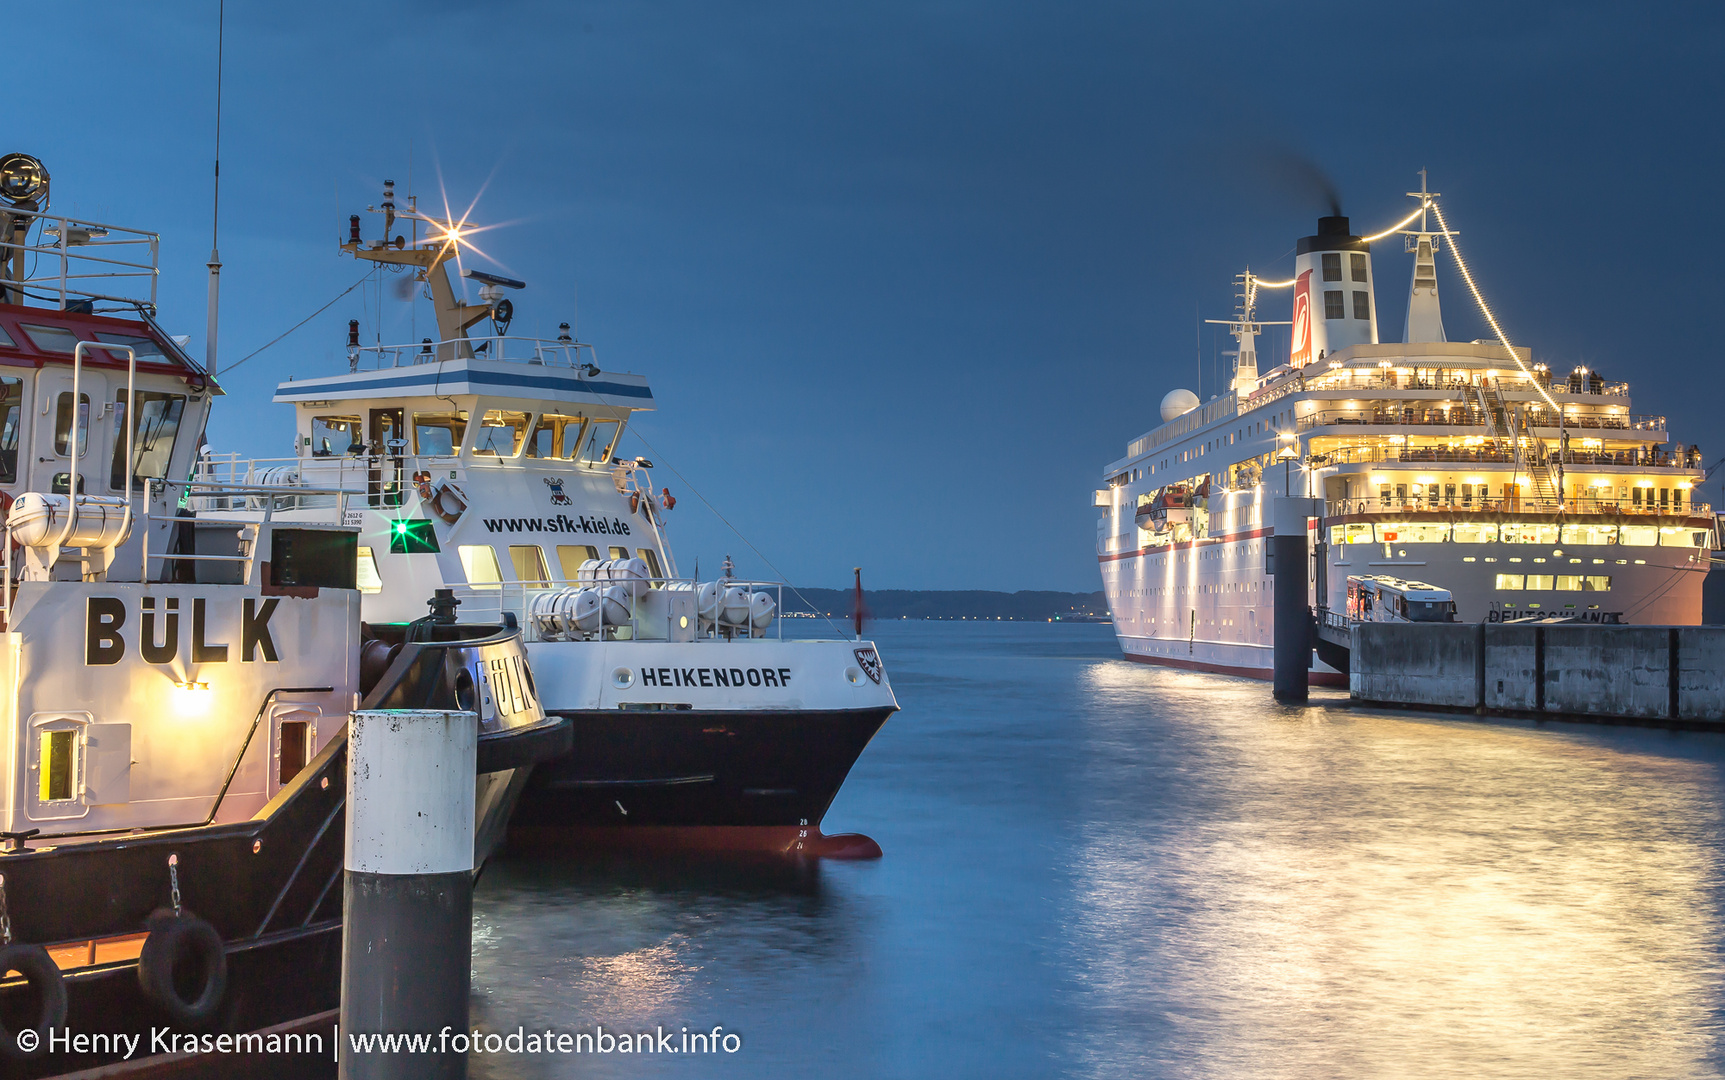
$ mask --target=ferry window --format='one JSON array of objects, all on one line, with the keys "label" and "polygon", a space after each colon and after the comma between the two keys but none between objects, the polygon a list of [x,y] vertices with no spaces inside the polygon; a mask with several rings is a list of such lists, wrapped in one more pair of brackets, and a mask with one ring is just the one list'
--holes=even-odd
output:
[{"label": "ferry window", "polygon": [[0,327],[0,345],[8,347],[15,347],[15,342],[9,333],[2,327]]},{"label": "ferry window", "polygon": [[[1679,527],[1668,526],[1659,528],[1659,546],[1681,547],[1704,546],[1706,534],[1697,532],[1687,527]],[[1703,542],[1697,543],[1697,537],[1701,537]]]},{"label": "ferry window", "polygon": [[11,483],[17,480],[17,458],[22,414],[21,409],[21,380],[12,378],[0,378],[0,483]]},{"label": "ferry window", "polygon": [[1611,577],[1607,575],[1591,575],[1583,579],[1583,591],[1609,591],[1611,587]]},{"label": "ferry window", "polygon": [[501,575],[498,561],[494,549],[487,545],[464,545],[457,548],[468,584],[476,588],[485,589],[495,589],[500,587]]},{"label": "ferry window", "polygon": [[1670,502],[1670,493],[1671,489],[1667,488],[1660,488],[1659,493],[1660,497],[1659,502],[1662,510],[1666,508]]},{"label": "ferry window", "polygon": [[1625,525],[1620,527],[1620,543],[1627,546],[1654,546],[1658,543],[1659,529],[1655,526]]},{"label": "ferry window", "polygon": [[1395,502],[1398,504],[1406,504],[1408,491],[1406,484],[1397,484],[1395,487]]},{"label": "ferry window", "polygon": [[1449,538],[1449,525],[1445,523],[1381,523],[1376,526],[1378,541],[1384,543],[1438,543],[1447,542]]},{"label": "ferry window", "polygon": [[1458,522],[1452,526],[1453,541],[1459,543],[1490,543],[1498,540],[1498,527],[1497,523]]},{"label": "ferry window", "polygon": [[579,567],[588,560],[598,560],[600,556],[598,548],[590,545],[557,545],[557,552],[563,581],[577,581]]},{"label": "ferry window", "polygon": [[[152,391],[139,391],[136,415],[132,422],[133,450],[132,484],[134,491],[141,488],[143,478],[162,478],[167,475],[186,400],[186,396]],[[117,490],[125,485],[125,422],[129,410],[125,390],[120,390],[115,404],[114,449],[109,488]]]},{"label": "ferry window", "polygon": [[527,444],[526,457],[539,459],[572,458],[579,446],[582,427],[585,423],[585,417],[548,413],[540,416],[534,431]]},{"label": "ferry window", "polygon": [[356,578],[358,590],[363,593],[375,594],[382,592],[382,583],[372,547],[360,546],[357,550],[358,565]]},{"label": "ferry window", "polygon": [[1370,320],[1370,300],[1368,291],[1354,291],[1352,295],[1353,305],[1353,317],[1357,320]]},{"label": "ferry window", "polygon": [[446,412],[430,413],[414,413],[413,424],[415,453],[424,456],[443,457],[455,455],[462,445],[469,416],[464,409]]},{"label": "ferry window", "polygon": [[590,423],[581,443],[580,460],[597,464],[603,464],[609,461],[618,436],[620,424],[615,420],[595,420]]},{"label": "ferry window", "polygon": [[77,335],[62,327],[22,324],[24,330],[37,349],[44,352],[67,354],[73,354],[79,339]]},{"label": "ferry window", "polygon": [[1678,511],[1682,511],[1683,495],[1683,489],[1678,488],[1673,491],[1673,508]]},{"label": "ferry window", "polygon": [[1322,271],[1322,281],[1338,281],[1342,280],[1340,253],[1325,253],[1321,255]]},{"label": "ferry window", "polygon": [[310,723],[304,720],[283,720],[279,726],[279,785],[287,785],[304,767],[309,757]]},{"label": "ferry window", "polygon": [[1353,523],[1331,526],[1331,545],[1363,543],[1371,543],[1373,539],[1372,526],[1368,523]]},{"label": "ferry window", "polygon": [[312,444],[314,456],[339,456],[349,453],[352,448],[364,449],[361,422],[359,416],[319,416],[312,420]]},{"label": "ferry window", "polygon": [[[130,346],[139,362],[152,360],[161,361],[166,359],[161,347],[150,338],[131,335],[97,332],[94,336],[97,341]],[[110,353],[116,361],[124,362],[126,353]]]},{"label": "ferry window", "polygon": [[650,577],[656,579],[663,577],[655,550],[643,548],[637,550],[637,555],[647,564]]},{"label": "ferry window", "polygon": [[1554,545],[1559,542],[1560,528],[1555,524],[1521,523],[1510,524],[1506,522],[1501,529],[1501,540],[1505,543],[1518,543],[1544,545]]},{"label": "ferry window", "polygon": [[1506,574],[1498,573],[1496,577],[1496,582],[1495,586],[1497,590],[1506,590],[1511,591],[1522,590],[1524,579],[1522,574]]},{"label": "ferry window", "polygon": [[[56,412],[55,453],[61,456],[70,456],[70,436],[73,426],[73,415],[72,396],[70,392],[63,392],[58,395]],[[78,398],[77,418],[78,434],[78,451],[81,456],[87,452],[89,428],[89,396],[81,393]]]},{"label": "ferry window", "polygon": [[1583,576],[1578,575],[1557,575],[1555,579],[1555,587],[1557,591],[1582,591]]},{"label": "ferry window", "polygon": [[1448,504],[1454,505],[1456,501],[1456,485],[1447,483],[1444,487],[1444,501]]},{"label": "ferry window", "polygon": [[1532,591],[1536,590],[1547,591],[1554,589],[1554,576],[1543,574],[1528,574],[1526,580],[1526,589]]},{"label": "ferry window", "polygon": [[611,546],[609,549],[609,557],[614,560],[625,560],[629,558],[629,554],[626,548],[618,546]]},{"label": "ferry window", "polygon": [[520,449],[525,435],[528,418],[528,413],[508,410],[488,410],[483,413],[480,426],[476,434],[473,450],[474,454],[513,457]]},{"label": "ferry window", "polygon": [[1642,505],[1642,490],[1639,486],[1632,490],[1633,505],[1638,508]]},{"label": "ferry window", "polygon": [[1367,263],[1366,256],[1362,253],[1351,253],[1350,258],[1352,280],[1356,282],[1367,282]]},{"label": "ferry window", "polygon": [[1566,545],[1616,545],[1618,537],[1618,526],[1609,524],[1567,524],[1562,527],[1562,543]]},{"label": "ferry window", "polygon": [[1380,488],[1380,502],[1381,506],[1387,507],[1391,505],[1392,497],[1392,491],[1390,486],[1383,484]]},{"label": "ferry window", "polygon": [[543,586],[549,584],[549,576],[542,548],[536,545],[512,545],[508,548],[516,580],[523,583]]}]

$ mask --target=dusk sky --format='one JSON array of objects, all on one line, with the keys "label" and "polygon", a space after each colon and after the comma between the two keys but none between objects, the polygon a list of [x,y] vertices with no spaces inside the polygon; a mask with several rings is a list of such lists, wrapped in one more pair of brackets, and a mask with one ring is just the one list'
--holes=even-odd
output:
[{"label": "dusk sky", "polygon": [[[1155,426],[1162,394],[1197,384],[1213,347],[1194,322],[1231,313],[1231,277],[1246,266],[1277,276],[1325,207],[1314,172],[1328,174],[1358,232],[1377,232],[1405,215],[1424,166],[1508,335],[1561,372],[1580,362],[1632,383],[1635,412],[1669,414],[1673,437],[1722,457],[1720,187],[1725,10],[1718,5],[904,4],[228,3],[223,118],[221,380],[227,392],[208,433],[216,449],[268,457],[290,453],[291,408],[268,403],[277,381],[343,371],[346,322],[358,317],[365,339],[414,340],[430,323],[430,306],[364,287],[229,375],[229,366],[360,280],[362,268],[336,250],[348,216],[378,201],[385,177],[429,207],[473,205],[490,268],[525,279],[514,332],[552,336],[575,312],[603,367],[648,375],[659,403],[624,449],[656,460],[655,479],[680,497],[670,537],[685,568],[733,554],[744,574],[773,573],[691,495],[682,473],[795,584],[841,587],[858,564],[872,588],[1098,589],[1091,492],[1128,440]],[[56,211],[162,233],[161,321],[203,350],[214,127],[217,4],[45,4],[13,12],[11,146],[47,164]],[[1374,245],[1384,338],[1399,338],[1410,264],[1398,241]],[[1446,257],[1439,273],[1451,341],[1488,333]],[[1286,300],[1272,298],[1260,317],[1287,319]]]}]

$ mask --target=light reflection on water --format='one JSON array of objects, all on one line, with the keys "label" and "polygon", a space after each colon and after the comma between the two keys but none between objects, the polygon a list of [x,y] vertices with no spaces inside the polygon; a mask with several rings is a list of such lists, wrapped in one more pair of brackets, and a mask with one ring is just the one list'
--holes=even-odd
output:
[{"label": "light reflection on water", "polygon": [[1300,710],[1273,706],[1264,684],[1149,668],[1119,661],[1105,626],[884,624],[877,633],[905,709],[869,748],[826,823],[871,834],[886,848],[884,861],[797,869],[711,864],[598,866],[505,859],[489,870],[476,899],[475,1021],[496,1030],[725,1026],[744,1035],[745,1050],[729,1058],[473,1059],[475,1077],[828,1076],[1689,1076],[1718,1074],[1721,993],[1720,776],[1725,740],[1714,736],[1350,711],[1335,696]]}]

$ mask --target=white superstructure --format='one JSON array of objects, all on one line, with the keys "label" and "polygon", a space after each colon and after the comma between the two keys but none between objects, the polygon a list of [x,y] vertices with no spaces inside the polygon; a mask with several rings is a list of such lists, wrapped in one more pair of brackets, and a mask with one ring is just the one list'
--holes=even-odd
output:
[{"label": "white superstructure", "polygon": [[[1456,248],[1434,196],[1421,187],[1419,209],[1394,228],[1369,239],[1352,234],[1344,217],[1321,218],[1317,234],[1298,241],[1294,277],[1277,283],[1242,274],[1237,316],[1227,323],[1241,345],[1233,389],[1207,402],[1167,395],[1162,424],[1131,442],[1098,491],[1097,557],[1122,650],[1133,659],[1269,678],[1271,668],[1270,497],[1287,494],[1315,498],[1309,601],[1313,609],[1345,610],[1348,576],[1377,575],[1419,580],[1450,591],[1464,623],[1541,615],[1640,624],[1697,624],[1713,534],[1712,510],[1688,497],[1703,477],[1698,449],[1671,443],[1664,417],[1634,414],[1627,386],[1580,366],[1557,377],[1527,349],[1502,340],[1446,341],[1438,298],[1436,257]],[[1403,236],[1413,264],[1404,344],[1379,342],[1370,244],[1417,221]],[[1260,289],[1292,289],[1291,356],[1261,376],[1246,365],[1257,362],[1255,306]],[[1314,661],[1314,681],[1340,681],[1334,672]]]}]

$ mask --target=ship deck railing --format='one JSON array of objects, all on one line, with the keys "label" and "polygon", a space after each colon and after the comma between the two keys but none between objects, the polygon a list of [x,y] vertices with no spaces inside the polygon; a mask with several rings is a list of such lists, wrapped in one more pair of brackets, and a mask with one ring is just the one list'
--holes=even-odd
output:
[{"label": "ship deck railing", "polygon": [[[1328,410],[1300,416],[1296,429],[1302,432],[1328,426],[1405,426],[1488,427],[1487,418],[1482,410],[1473,406],[1456,406],[1448,408],[1429,406],[1391,408]],[[1667,426],[1666,416],[1627,414],[1623,415],[1578,415],[1566,417],[1562,430],[1582,430],[1664,432]],[[1536,429],[1560,430],[1556,421],[1535,415],[1529,417],[1529,424]]]},{"label": "ship deck railing", "polygon": [[596,360],[595,351],[591,344],[567,338],[545,339],[534,337],[494,334],[486,336],[465,336],[438,341],[427,338],[415,343],[362,346],[350,346],[348,353],[350,372],[398,369],[458,358],[499,361],[532,365],[569,368],[585,375]]},{"label": "ship deck railing", "polygon": [[6,214],[27,224],[21,239],[0,242],[0,259],[9,261],[21,253],[25,258],[26,276],[20,283],[5,283],[0,295],[20,304],[26,298],[62,309],[93,310],[94,302],[108,302],[153,313],[157,302],[159,234],[46,213],[8,209]]},{"label": "ship deck railing", "polygon": [[1261,401],[1256,395],[1269,391],[1286,392],[1283,387],[1291,382],[1297,390],[1416,390],[1460,393],[1484,386],[1494,388],[1503,393],[1537,393],[1542,388],[1554,396],[1565,395],[1577,398],[1628,396],[1628,382],[1590,382],[1578,387],[1563,381],[1541,382],[1517,375],[1483,376],[1478,368],[1419,368],[1416,373],[1402,374],[1395,368],[1348,368],[1314,371],[1315,364],[1287,373],[1250,396],[1254,405]]},{"label": "ship deck railing", "polygon": [[[650,637],[641,634],[641,603],[632,604],[627,622],[604,625],[600,631],[582,632],[559,626],[554,618],[533,611],[534,600],[565,591],[625,584],[619,580],[564,579],[553,580],[468,583],[451,587],[461,603],[459,617],[464,620],[501,622],[511,615],[522,630],[524,642],[633,641],[660,643],[674,642],[667,636]],[[730,642],[773,639],[783,641],[783,593],[790,586],[780,581],[731,578],[717,580],[727,588],[743,588],[747,593],[768,592],[774,597],[774,617],[769,627],[757,630],[750,622],[737,626],[706,622],[696,614],[693,642]],[[698,597],[702,582],[684,577],[656,577],[632,580],[654,590],[683,589]]]},{"label": "ship deck railing", "polygon": [[1325,500],[1326,516],[1445,514],[1540,514],[1599,515],[1629,519],[1669,517],[1711,517],[1712,507],[1701,502],[1662,504],[1645,499],[1639,503],[1629,499],[1584,496],[1555,502],[1524,498],[1478,498],[1467,500],[1449,498],[1413,500],[1370,496],[1356,499]]},{"label": "ship deck railing", "polygon": [[[296,517],[294,524],[325,524],[339,526],[344,522],[350,493],[339,489],[262,487],[253,485],[216,482],[195,477],[184,481],[154,478],[146,480],[145,507],[152,506],[155,492],[166,492],[168,505],[191,508],[196,516],[191,518],[170,514],[143,514],[146,525],[142,538],[142,561],[147,579],[152,559],[161,562],[160,580],[167,580],[172,564],[241,563],[241,581],[251,582],[257,554],[259,533],[273,522],[277,513],[303,510],[306,497],[328,499],[323,505],[334,512],[327,521],[311,522]],[[149,524],[166,522],[200,527],[231,526],[242,536],[238,554],[151,552]],[[225,518],[211,515],[218,506],[230,512],[242,508],[248,516]]]},{"label": "ship deck railing", "polygon": [[[1320,465],[1398,463],[1515,464],[1519,461],[1525,464],[1533,455],[1529,446],[1520,457],[1510,448],[1498,448],[1486,443],[1486,437],[1480,436],[1481,444],[1473,446],[1440,446],[1420,447],[1389,445],[1344,446],[1327,450],[1315,455],[1314,463]],[[1567,453],[1548,449],[1548,460],[1570,465],[1693,471],[1700,467],[1694,454],[1665,451],[1597,451],[1573,449]]]}]

